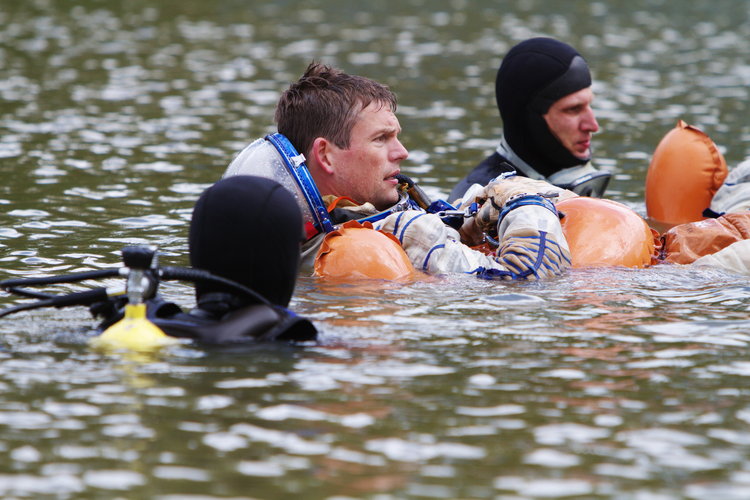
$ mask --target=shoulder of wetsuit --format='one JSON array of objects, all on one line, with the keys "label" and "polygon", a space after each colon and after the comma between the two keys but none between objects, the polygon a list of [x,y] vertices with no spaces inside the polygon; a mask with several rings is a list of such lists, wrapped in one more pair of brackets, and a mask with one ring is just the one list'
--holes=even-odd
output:
[{"label": "shoulder of wetsuit", "polygon": [[462,197],[470,186],[474,184],[486,185],[495,178],[504,173],[511,172],[515,172],[517,175],[526,176],[518,169],[506,158],[495,151],[470,171],[465,178],[458,182],[452,191],[449,197],[451,201]]},{"label": "shoulder of wetsuit", "polygon": [[220,319],[214,319],[202,313],[199,309],[188,314],[179,313],[169,318],[156,318],[151,320],[161,329],[170,336],[192,339],[201,344],[208,345],[226,345],[273,341],[288,341],[292,342],[314,340],[317,336],[317,330],[310,321],[280,306],[261,304],[253,304],[238,309],[227,314]]},{"label": "shoulder of wetsuit", "polygon": [[467,180],[472,184],[477,183],[481,185],[485,185],[498,176],[505,173],[515,173],[520,176],[526,176],[507,159],[507,158],[495,151],[493,154],[489,156],[481,163],[467,176]]}]

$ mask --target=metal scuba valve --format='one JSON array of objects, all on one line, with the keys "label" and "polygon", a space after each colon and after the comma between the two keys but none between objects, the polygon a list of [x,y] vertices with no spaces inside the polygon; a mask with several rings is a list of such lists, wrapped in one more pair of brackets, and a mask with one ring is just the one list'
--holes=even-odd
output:
[{"label": "metal scuba valve", "polygon": [[92,345],[106,349],[123,349],[139,351],[150,351],[166,345],[178,342],[175,338],[167,335],[146,317],[146,307],[145,300],[154,296],[158,285],[158,281],[156,273],[157,265],[156,247],[131,247],[122,249],[123,260],[126,266],[127,278],[126,286],[128,301],[125,307],[125,314],[122,319],[108,328],[99,336],[92,340]]}]

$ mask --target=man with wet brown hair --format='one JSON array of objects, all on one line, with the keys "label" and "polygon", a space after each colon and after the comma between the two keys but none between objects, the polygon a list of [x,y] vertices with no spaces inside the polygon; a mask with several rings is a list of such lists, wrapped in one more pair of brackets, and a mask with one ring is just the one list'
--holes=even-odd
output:
[{"label": "man with wet brown hair", "polygon": [[307,165],[321,195],[345,196],[360,204],[371,203],[379,210],[384,210],[394,205],[399,199],[397,176],[400,172],[400,164],[409,154],[398,138],[401,128],[395,114],[397,105],[396,97],[388,87],[367,78],[348,74],[329,66],[313,62],[298,81],[293,83],[280,97],[275,114],[278,130],[307,158]]}]

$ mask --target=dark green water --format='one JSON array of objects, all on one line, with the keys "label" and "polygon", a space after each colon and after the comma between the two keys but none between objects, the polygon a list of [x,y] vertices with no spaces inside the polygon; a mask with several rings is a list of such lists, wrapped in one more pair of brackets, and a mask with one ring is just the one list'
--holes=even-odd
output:
[{"label": "dark green water", "polygon": [[[0,496],[5,498],[252,499],[311,498],[493,498],[744,499],[750,497],[749,285],[747,277],[711,269],[663,266],[645,270],[577,270],[549,283],[498,284],[458,276],[408,285],[335,286],[303,275],[292,306],[313,319],[323,334],[320,343],[299,348],[267,346],[240,352],[215,352],[184,346],[148,360],[105,356],[86,347],[84,331],[92,325],[86,310],[38,311],[0,319]],[[63,273],[118,265],[120,248],[133,242],[159,245],[163,263],[185,265],[189,216],[198,194],[219,177],[234,154],[251,140],[271,130],[276,97],[314,58],[387,83],[399,96],[402,139],[412,156],[401,166],[434,196],[445,195],[460,177],[494,148],[501,128],[494,102],[494,74],[502,56],[515,42],[536,34],[560,37],[582,50],[592,67],[601,132],[594,140],[598,164],[615,172],[610,195],[644,213],[643,185],[650,156],[659,140],[680,118],[700,127],[719,144],[731,167],[749,156],[749,3],[736,0],[692,3],[641,0],[604,2],[385,0],[371,6],[339,1],[130,1],[0,0],[0,268],[3,277]],[[187,286],[168,284],[161,291],[189,307],[193,298]]]}]

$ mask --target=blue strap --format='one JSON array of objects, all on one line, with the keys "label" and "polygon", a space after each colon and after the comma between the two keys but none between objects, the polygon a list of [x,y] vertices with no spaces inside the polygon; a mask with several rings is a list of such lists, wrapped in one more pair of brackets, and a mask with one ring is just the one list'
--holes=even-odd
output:
[{"label": "blue strap", "polygon": [[316,228],[320,232],[330,232],[334,230],[334,227],[324,203],[315,183],[306,165],[304,156],[298,153],[294,147],[285,136],[279,133],[275,133],[264,136],[276,149],[282,157],[287,168],[302,192],[313,216]]},{"label": "blue strap", "polygon": [[[399,233],[398,238],[400,243],[403,245],[403,239],[408,228],[415,220],[427,214],[423,212],[411,218],[404,226],[399,232],[396,225],[394,228],[394,234]],[[403,213],[397,218],[397,223],[402,219]]]},{"label": "blue strap", "polygon": [[[507,268],[503,270],[497,269],[480,267],[467,274],[475,274],[480,278],[489,280],[506,279],[520,280],[527,279],[532,275],[539,280],[539,269],[544,268],[555,270],[544,263],[544,255],[548,250],[560,256],[563,256],[558,243],[548,238],[548,233],[541,231],[539,237],[533,236],[527,236],[522,238],[537,241],[530,241],[530,246],[537,246],[536,257],[532,257],[527,254],[522,254],[511,251],[506,255],[517,255],[521,260],[525,260],[533,259],[525,269],[521,269],[515,264],[504,259],[498,259],[498,262],[504,265]],[[569,258],[563,257],[564,262],[570,263]]]},{"label": "blue strap", "polygon": [[423,262],[422,269],[423,270],[427,270],[428,268],[428,263],[434,251],[440,249],[444,248],[445,246],[444,244],[440,244],[435,246],[430,249],[428,253]]},{"label": "blue strap", "polygon": [[[399,226],[403,217],[404,217],[405,212],[401,212],[396,218],[394,225],[393,234],[396,235],[398,234]],[[399,239],[399,242],[402,243],[401,239]]]},{"label": "blue strap", "polygon": [[498,218],[498,227],[506,215],[513,210],[525,206],[540,206],[549,210],[557,217],[558,213],[553,203],[548,199],[540,195],[534,194],[527,194],[512,198],[505,204]]}]

